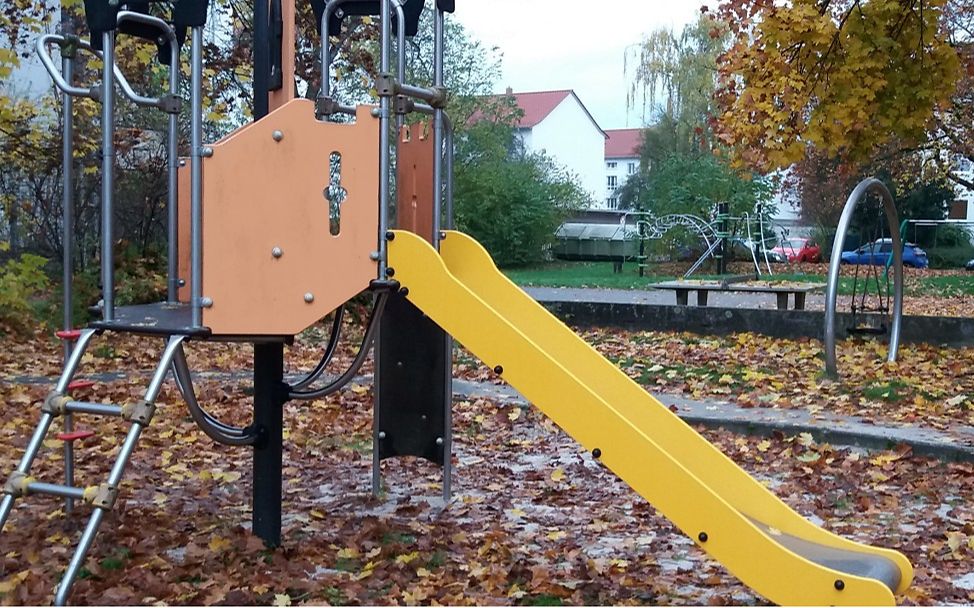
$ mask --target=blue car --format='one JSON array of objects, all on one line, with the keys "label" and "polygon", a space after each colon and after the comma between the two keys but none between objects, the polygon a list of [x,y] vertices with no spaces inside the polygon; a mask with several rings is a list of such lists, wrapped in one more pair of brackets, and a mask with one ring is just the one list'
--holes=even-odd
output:
[{"label": "blue car", "polygon": [[[864,245],[853,251],[842,253],[840,261],[844,264],[862,264],[885,265],[892,254],[892,241],[887,237]],[[903,263],[905,267],[922,268],[928,268],[929,264],[926,252],[913,243],[905,242],[903,252]]]}]

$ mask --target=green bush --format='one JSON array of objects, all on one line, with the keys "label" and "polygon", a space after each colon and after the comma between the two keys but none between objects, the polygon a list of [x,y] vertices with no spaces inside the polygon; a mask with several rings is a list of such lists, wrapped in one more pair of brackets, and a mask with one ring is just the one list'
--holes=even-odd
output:
[{"label": "green bush", "polygon": [[479,241],[490,253],[499,267],[521,266],[542,261],[545,250],[554,242],[554,232],[568,215],[588,202],[587,197],[574,180],[544,155],[525,153],[510,126],[481,122],[472,127],[458,143],[455,189],[456,225]]},{"label": "green bush", "polygon": [[962,268],[966,262],[974,258],[974,246],[968,244],[950,247],[938,247],[933,249],[927,250],[930,267],[938,269],[953,269]]},{"label": "green bush", "polygon": [[44,269],[47,263],[45,258],[31,254],[24,254],[17,258],[9,260],[0,267],[0,331],[24,334],[29,334],[33,328],[39,315],[39,307],[43,302],[42,298],[51,285]]}]

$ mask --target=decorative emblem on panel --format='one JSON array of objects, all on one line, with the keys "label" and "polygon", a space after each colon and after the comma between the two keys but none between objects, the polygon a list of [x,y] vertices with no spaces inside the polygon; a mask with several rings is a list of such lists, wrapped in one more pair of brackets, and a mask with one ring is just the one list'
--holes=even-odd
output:
[{"label": "decorative emblem on panel", "polygon": [[341,225],[341,206],[344,202],[347,196],[347,191],[341,184],[341,164],[342,158],[340,153],[336,151],[330,154],[329,159],[329,183],[327,187],[323,192],[324,198],[329,202],[329,231],[331,235],[336,236],[340,235]]}]

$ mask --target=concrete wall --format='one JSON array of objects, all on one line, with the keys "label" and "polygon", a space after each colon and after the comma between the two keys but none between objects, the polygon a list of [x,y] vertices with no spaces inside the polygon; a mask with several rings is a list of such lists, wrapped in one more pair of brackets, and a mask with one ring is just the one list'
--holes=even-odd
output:
[{"label": "concrete wall", "polygon": [[537,152],[544,151],[570,172],[576,176],[581,186],[591,196],[594,207],[603,207],[605,200],[604,148],[605,140],[604,135],[573,95],[569,95],[540,123],[533,128],[529,137],[524,139],[526,149]]}]

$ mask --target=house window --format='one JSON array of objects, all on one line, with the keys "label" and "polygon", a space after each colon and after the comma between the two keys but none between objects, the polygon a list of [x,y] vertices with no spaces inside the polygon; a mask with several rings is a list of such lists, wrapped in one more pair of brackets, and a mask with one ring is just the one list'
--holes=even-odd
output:
[{"label": "house window", "polygon": [[617,162],[613,162],[607,162],[606,165],[608,169],[615,169],[617,166]]},{"label": "house window", "polygon": [[632,175],[636,173],[638,167],[638,163],[634,162],[629,162],[628,165],[628,175]]},{"label": "house window", "polygon": [[609,188],[613,188],[617,187],[618,183],[618,177],[614,175],[609,175],[611,176],[607,176],[607,187]]},{"label": "house window", "polygon": [[607,201],[607,208],[610,209],[616,209],[618,206],[618,201],[619,201],[618,197],[610,197]]}]

